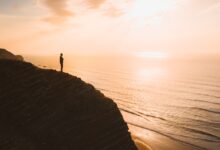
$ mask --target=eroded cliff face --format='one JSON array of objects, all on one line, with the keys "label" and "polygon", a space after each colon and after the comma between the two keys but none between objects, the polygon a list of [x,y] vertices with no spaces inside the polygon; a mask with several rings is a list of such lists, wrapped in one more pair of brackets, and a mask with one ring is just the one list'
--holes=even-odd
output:
[{"label": "eroded cliff face", "polygon": [[32,65],[32,64],[19,61],[7,60],[0,60],[0,149],[5,150],[137,150],[132,140],[126,124],[116,104],[110,99],[106,97],[91,85],[84,82],[79,78],[52,70],[46,70],[40,69]]},{"label": "eroded cliff face", "polygon": [[22,56],[20,55],[15,55],[5,49],[0,48],[0,59],[7,59],[16,60],[23,61],[24,60]]}]

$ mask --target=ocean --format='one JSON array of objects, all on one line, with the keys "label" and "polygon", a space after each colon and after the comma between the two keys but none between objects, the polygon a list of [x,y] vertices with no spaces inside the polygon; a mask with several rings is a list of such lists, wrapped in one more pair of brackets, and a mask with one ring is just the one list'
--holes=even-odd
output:
[{"label": "ocean", "polygon": [[[145,130],[157,133],[178,142],[188,144],[198,149],[219,150],[220,146],[220,57],[205,57],[177,58],[173,59],[169,58],[148,58],[133,56],[85,56],[64,56],[64,71],[77,76],[83,80],[93,85],[108,97],[112,98],[117,104],[130,128],[141,128],[135,134],[140,135],[144,133],[140,130]],[[27,60],[32,62],[36,65],[46,68],[53,68],[58,70],[59,66],[59,54],[57,57],[50,57],[52,58],[36,56],[27,56]]]}]

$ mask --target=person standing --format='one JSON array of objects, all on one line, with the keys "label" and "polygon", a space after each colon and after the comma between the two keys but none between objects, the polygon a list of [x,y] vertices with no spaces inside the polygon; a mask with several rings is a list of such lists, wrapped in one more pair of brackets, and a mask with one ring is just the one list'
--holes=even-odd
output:
[{"label": "person standing", "polygon": [[61,72],[63,72],[63,66],[64,60],[62,52],[60,55],[60,60]]}]

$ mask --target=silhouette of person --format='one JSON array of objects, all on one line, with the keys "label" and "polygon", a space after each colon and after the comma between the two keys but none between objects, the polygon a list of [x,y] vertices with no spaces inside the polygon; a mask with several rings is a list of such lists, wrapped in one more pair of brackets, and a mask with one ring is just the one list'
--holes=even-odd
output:
[{"label": "silhouette of person", "polygon": [[62,52],[60,55],[60,60],[61,72],[63,72],[63,66],[64,60]]}]

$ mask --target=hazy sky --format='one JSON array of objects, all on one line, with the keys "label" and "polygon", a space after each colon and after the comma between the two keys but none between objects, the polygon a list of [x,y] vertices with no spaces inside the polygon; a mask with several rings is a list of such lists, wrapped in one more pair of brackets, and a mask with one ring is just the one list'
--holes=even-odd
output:
[{"label": "hazy sky", "polygon": [[204,54],[209,53],[220,53],[220,0],[0,0],[0,47],[8,49],[16,53],[27,54],[41,54],[58,53],[61,51],[65,53],[124,53],[132,53],[142,51],[151,51],[169,53],[173,54],[190,53]]}]

